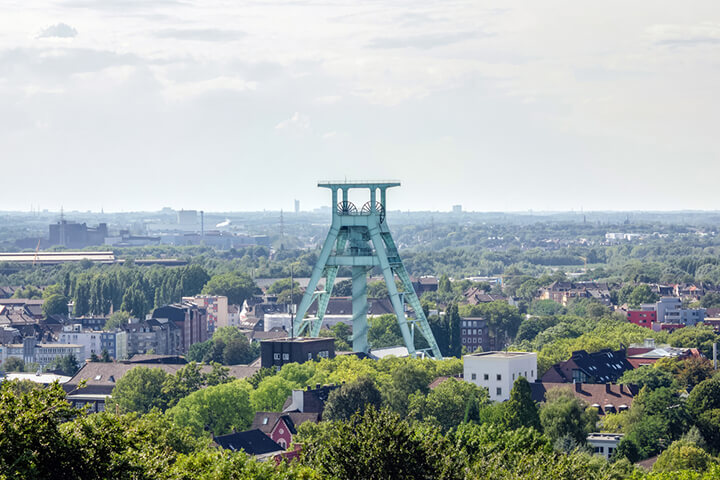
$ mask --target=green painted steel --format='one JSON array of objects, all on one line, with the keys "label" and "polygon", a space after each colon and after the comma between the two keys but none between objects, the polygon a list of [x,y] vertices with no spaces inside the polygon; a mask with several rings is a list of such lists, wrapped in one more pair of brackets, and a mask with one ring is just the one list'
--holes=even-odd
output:
[{"label": "green painted steel", "polygon": [[[367,272],[374,267],[379,267],[382,272],[404,341],[411,355],[416,356],[418,352],[414,344],[415,329],[426,339],[429,346],[427,353],[440,360],[441,354],[385,220],[386,204],[386,189],[401,185],[399,182],[320,182],[317,186],[330,189],[332,196],[332,223],[313,271],[305,293],[296,313],[293,335],[299,336],[307,330],[311,336],[318,337],[339,267],[348,267],[352,270],[353,350],[359,352],[368,352],[372,346],[368,343],[367,300]],[[347,199],[350,189],[367,189],[370,194],[369,200],[359,208]],[[318,302],[318,311],[316,317],[306,318],[307,310],[316,298]],[[400,294],[395,283],[396,274],[402,283],[404,292]],[[320,278],[325,275],[325,289],[316,291]],[[410,319],[405,316],[405,303],[412,309],[414,315]]]}]

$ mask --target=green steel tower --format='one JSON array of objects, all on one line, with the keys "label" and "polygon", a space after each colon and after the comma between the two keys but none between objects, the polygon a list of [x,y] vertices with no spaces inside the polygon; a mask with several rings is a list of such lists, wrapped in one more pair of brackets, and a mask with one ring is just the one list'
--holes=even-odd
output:
[{"label": "green steel tower", "polygon": [[[367,311],[367,273],[377,266],[382,272],[404,341],[413,358],[417,353],[414,343],[414,331],[418,330],[427,341],[432,357],[442,359],[441,354],[407,272],[403,264],[386,222],[386,192],[388,188],[400,186],[400,182],[319,182],[318,187],[331,189],[332,195],[332,223],[302,300],[297,310],[294,322],[294,336],[300,336],[307,330],[306,336],[318,337],[339,267],[348,267],[352,273],[352,318],[353,326],[352,347],[355,352],[368,352],[370,348],[367,337],[368,332]],[[369,189],[369,199],[360,210],[348,200],[348,192],[352,189]],[[318,306],[316,317],[305,318],[308,309],[317,298]],[[414,310],[414,318],[406,317],[404,308],[406,303]],[[395,274],[401,280],[404,292],[400,294],[395,282]],[[325,280],[325,289],[315,291],[322,276]]]}]

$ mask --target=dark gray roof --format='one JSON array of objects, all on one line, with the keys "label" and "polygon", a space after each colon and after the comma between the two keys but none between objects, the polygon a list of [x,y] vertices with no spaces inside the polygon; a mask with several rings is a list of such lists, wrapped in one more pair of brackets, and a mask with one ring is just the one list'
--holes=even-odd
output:
[{"label": "dark gray roof", "polygon": [[276,452],[283,452],[285,449],[275,442],[259,429],[247,430],[249,431],[240,432],[214,437],[214,441],[222,448],[237,451],[243,450],[250,455],[261,455]]}]

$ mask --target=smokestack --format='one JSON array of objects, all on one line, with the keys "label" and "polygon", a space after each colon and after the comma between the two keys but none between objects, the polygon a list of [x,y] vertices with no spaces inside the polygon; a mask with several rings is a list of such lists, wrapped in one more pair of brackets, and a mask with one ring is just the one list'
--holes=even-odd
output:
[{"label": "smokestack", "polygon": [[204,211],[201,210],[200,212],[201,220],[201,237],[204,237]]}]

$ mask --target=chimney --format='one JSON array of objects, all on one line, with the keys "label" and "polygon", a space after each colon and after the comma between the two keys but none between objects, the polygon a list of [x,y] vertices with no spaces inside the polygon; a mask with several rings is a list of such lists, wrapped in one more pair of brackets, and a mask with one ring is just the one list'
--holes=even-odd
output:
[{"label": "chimney", "polygon": [[605,386],[605,392],[607,393],[611,393],[611,385],[610,383],[606,383]]},{"label": "chimney", "polygon": [[619,384],[619,390],[620,394],[623,394],[624,393],[624,389],[623,384]]},{"label": "chimney", "polygon": [[580,382],[578,382],[574,384],[575,386],[575,391],[577,392],[581,392],[582,390],[582,383]]},{"label": "chimney", "polygon": [[296,407],[300,412],[304,412],[304,390],[292,390],[292,406]]}]

